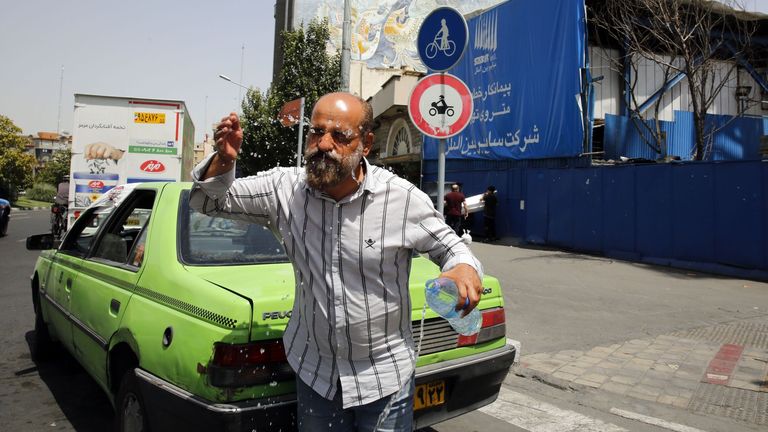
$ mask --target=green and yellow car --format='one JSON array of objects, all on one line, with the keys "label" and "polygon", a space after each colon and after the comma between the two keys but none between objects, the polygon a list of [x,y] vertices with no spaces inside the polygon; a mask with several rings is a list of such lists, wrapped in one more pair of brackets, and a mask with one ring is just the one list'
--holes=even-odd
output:
[{"label": "green and yellow car", "polygon": [[[116,187],[82,213],[60,243],[48,233],[27,238],[27,248],[42,251],[30,280],[36,323],[31,355],[41,361],[57,352],[52,345],[61,344],[76,358],[107,394],[115,408],[117,431],[164,430],[251,431],[295,429],[295,376],[287,363],[281,337],[291,314],[294,291],[294,273],[279,241],[263,226],[202,215],[188,206],[191,183],[148,183]],[[472,337],[459,336],[448,323],[424,307],[424,282],[439,274],[438,267],[418,255],[413,260],[410,278],[414,340],[418,346],[423,324],[423,339],[416,372],[415,421],[419,429],[492,403],[515,357],[515,350],[505,337],[504,305],[498,281],[486,275],[482,300],[483,328]]]}]

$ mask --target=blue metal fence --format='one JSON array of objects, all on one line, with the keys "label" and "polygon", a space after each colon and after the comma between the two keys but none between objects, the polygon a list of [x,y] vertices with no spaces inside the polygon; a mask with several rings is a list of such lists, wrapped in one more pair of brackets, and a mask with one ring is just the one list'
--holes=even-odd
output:
[{"label": "blue metal fence", "polygon": [[547,244],[573,250],[602,253],[614,257],[764,279],[768,278],[768,163],[756,161],[739,162],[702,162],[540,170],[529,170],[526,174],[526,194],[529,204],[525,213],[525,240],[532,243]]},{"label": "blue metal fence", "polygon": [[[666,150],[663,145],[657,149],[650,130],[656,127],[652,121],[644,121],[622,116],[606,115],[604,147],[607,159],[617,159],[621,156],[632,158],[642,158],[654,160],[666,156],[678,156],[682,160],[691,160],[695,142],[693,113],[685,111],[675,111],[675,122],[660,121],[660,128],[666,135]],[[735,160],[760,160],[759,148],[761,136],[768,133],[767,119],[754,117],[736,117],[717,115],[708,115],[705,121],[707,130],[717,130],[710,148],[705,150],[706,160],[720,161]]]}]

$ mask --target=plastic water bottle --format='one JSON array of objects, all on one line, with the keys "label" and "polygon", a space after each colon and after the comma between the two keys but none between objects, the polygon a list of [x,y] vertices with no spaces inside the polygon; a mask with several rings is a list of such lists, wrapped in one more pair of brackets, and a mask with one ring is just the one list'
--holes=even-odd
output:
[{"label": "plastic water bottle", "polygon": [[[463,310],[456,310],[456,306],[458,302],[458,289],[455,283],[450,278],[437,278],[426,281],[426,290],[425,295],[426,301],[430,308],[448,321],[455,331],[462,335],[468,336],[479,332],[482,325],[482,316],[480,312],[477,308],[473,309],[470,313],[463,317],[461,317]],[[469,299],[467,299],[466,308],[469,303]]]}]

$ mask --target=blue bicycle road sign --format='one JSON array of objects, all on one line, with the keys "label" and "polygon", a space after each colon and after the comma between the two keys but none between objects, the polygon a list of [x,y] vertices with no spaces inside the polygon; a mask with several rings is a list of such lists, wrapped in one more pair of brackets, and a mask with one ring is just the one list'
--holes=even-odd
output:
[{"label": "blue bicycle road sign", "polygon": [[421,60],[428,69],[439,72],[445,71],[453,67],[462,57],[466,48],[468,40],[468,29],[466,21],[461,13],[452,7],[441,7],[434,10],[425,18],[420,27],[417,39],[418,52]]}]

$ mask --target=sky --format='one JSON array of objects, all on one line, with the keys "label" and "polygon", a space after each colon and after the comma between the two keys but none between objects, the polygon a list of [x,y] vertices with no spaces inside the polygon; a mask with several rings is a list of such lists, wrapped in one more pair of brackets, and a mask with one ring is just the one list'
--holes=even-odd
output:
[{"label": "sky", "polygon": [[[72,131],[74,94],[81,93],[131,97],[181,100],[185,102],[196,129],[196,142],[200,142],[209,126],[232,110],[239,110],[238,95],[244,98],[245,90],[218,77],[223,74],[245,85],[266,89],[271,83],[274,30],[274,0],[230,0],[226,2],[195,0],[143,0],[121,1],[71,0],[28,0],[5,2],[0,15],[0,114],[8,117],[27,134],[35,134],[39,131],[57,131],[60,113],[61,131]],[[768,13],[768,0],[744,0],[747,9]],[[60,85],[62,67],[64,80]],[[60,89],[62,97],[59,110]]]},{"label": "sky", "polygon": [[265,89],[271,83],[274,31],[274,0],[229,0],[225,2],[194,0],[131,1],[59,0],[4,1],[0,18],[0,114],[8,117],[27,134],[35,134],[39,131],[58,131],[60,81],[62,65],[64,70],[61,92],[61,131],[73,131],[74,93],[81,93],[131,97],[183,100],[195,125],[196,142],[202,141],[205,128],[233,110],[239,111],[238,92],[244,98],[245,90],[217,76],[223,74],[245,85]]}]

